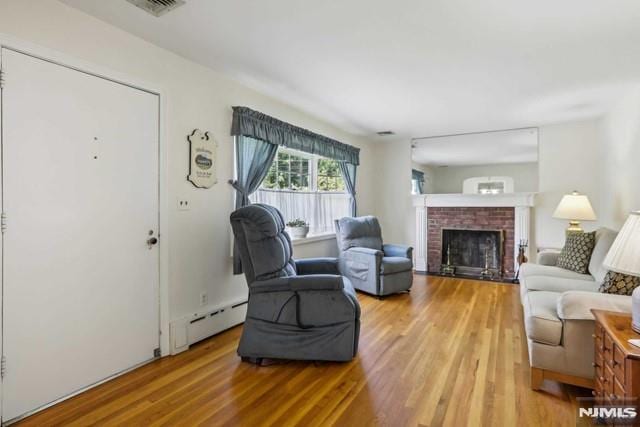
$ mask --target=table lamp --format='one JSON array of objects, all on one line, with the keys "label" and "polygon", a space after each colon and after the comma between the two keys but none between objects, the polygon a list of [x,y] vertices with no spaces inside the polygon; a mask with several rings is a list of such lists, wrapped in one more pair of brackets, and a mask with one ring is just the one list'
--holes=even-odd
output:
[{"label": "table lamp", "polygon": [[596,215],[591,205],[587,196],[574,191],[570,194],[563,197],[553,214],[553,218],[565,219],[569,219],[569,227],[567,228],[567,232],[583,232],[583,230],[580,226],[580,221],[592,221],[597,219]]},{"label": "table lamp", "polygon": [[[615,272],[636,277],[640,276],[640,210],[630,214],[610,249],[603,263],[604,267]],[[632,294],[632,329],[640,334],[640,287],[636,287]]]}]

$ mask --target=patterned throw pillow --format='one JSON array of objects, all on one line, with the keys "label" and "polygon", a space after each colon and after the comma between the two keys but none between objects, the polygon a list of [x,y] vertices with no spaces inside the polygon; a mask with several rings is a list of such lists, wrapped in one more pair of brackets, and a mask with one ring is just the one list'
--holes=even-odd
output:
[{"label": "patterned throw pillow", "polygon": [[583,274],[588,273],[588,267],[595,244],[595,232],[589,233],[568,233],[566,238],[565,245],[561,251],[556,264],[559,267],[577,272]]},{"label": "patterned throw pillow", "polygon": [[623,295],[631,295],[634,289],[640,285],[640,277],[632,276],[619,273],[610,270],[606,275],[602,284],[599,289],[599,292],[604,293]]}]

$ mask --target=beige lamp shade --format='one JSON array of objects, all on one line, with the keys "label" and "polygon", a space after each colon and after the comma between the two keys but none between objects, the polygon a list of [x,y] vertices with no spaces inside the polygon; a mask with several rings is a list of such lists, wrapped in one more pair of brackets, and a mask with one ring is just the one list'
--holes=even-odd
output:
[{"label": "beige lamp shade", "polygon": [[631,213],[622,228],[605,258],[603,265],[608,269],[620,273],[635,276],[640,276],[640,211],[636,211]]},{"label": "beige lamp shade", "polygon": [[587,196],[580,194],[576,190],[571,194],[563,196],[552,217],[556,218],[580,221],[590,221],[598,219],[591,205]]}]

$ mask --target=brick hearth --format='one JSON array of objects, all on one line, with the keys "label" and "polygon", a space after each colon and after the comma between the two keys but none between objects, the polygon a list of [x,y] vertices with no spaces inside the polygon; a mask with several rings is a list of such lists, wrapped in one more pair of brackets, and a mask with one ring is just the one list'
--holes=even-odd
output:
[{"label": "brick hearth", "polygon": [[513,207],[427,207],[427,227],[428,233],[427,256],[429,272],[439,272],[441,265],[441,228],[492,230],[504,230],[505,239],[503,265],[506,277],[513,277],[514,273],[514,223],[515,211]]}]

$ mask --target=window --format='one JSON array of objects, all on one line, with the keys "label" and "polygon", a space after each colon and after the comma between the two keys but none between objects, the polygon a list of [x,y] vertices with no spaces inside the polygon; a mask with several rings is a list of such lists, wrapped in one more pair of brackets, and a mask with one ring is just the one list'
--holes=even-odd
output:
[{"label": "window", "polygon": [[419,170],[412,169],[412,173],[411,190],[412,195],[419,195],[424,193],[425,173]]},{"label": "window", "polygon": [[478,194],[500,194],[504,193],[504,182],[481,182],[477,184]]},{"label": "window", "polygon": [[421,194],[419,186],[419,181],[416,179],[412,179],[411,183],[412,185],[411,194],[413,195],[417,195]]},{"label": "window", "polygon": [[285,221],[301,218],[310,224],[310,234],[330,233],[334,231],[333,220],[350,215],[350,197],[346,191],[339,164],[334,160],[285,148],[279,148],[277,155],[260,188],[251,197],[251,202],[268,204],[278,208],[283,214]]}]

